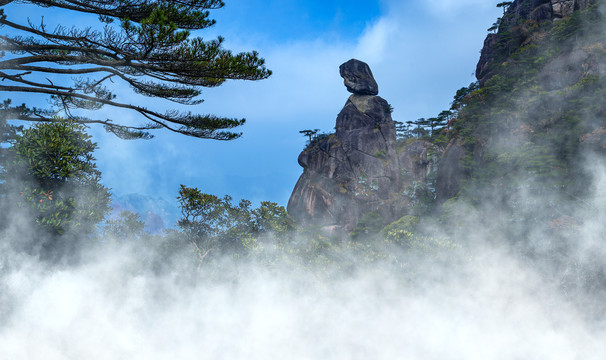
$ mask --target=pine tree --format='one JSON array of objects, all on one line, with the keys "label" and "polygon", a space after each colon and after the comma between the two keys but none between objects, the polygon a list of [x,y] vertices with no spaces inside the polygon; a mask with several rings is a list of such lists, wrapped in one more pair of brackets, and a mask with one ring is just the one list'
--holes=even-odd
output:
[{"label": "pine tree", "polygon": [[[123,138],[151,138],[149,130],[161,128],[194,137],[224,140],[234,139],[242,134],[230,130],[243,124],[245,120],[171,110],[160,112],[116,98],[114,89],[119,86],[129,86],[135,93],[189,105],[201,104],[199,96],[203,87],[217,87],[229,79],[250,80],[266,79],[272,72],[265,68],[264,61],[255,51],[236,54],[222,48],[223,37],[208,41],[190,35],[190,31],[205,29],[216,23],[209,16],[209,10],[221,8],[225,4],[220,0],[190,0],[170,1],[148,0],[25,0],[21,1],[3,0],[0,5],[54,7],[78,16],[93,14],[98,16],[98,26],[81,28],[61,25],[50,31],[43,20],[37,25],[30,21],[26,24],[13,22],[0,7],[0,27],[5,29],[0,35],[0,50],[5,57],[0,63],[0,91],[42,94],[51,96],[52,107],[43,109],[28,106],[24,109],[10,108],[10,120],[51,121],[57,114],[79,123],[100,123],[109,131]],[[115,107],[135,112],[143,122],[137,125],[128,124],[121,119],[93,119],[84,110],[97,110],[105,106]],[[48,79],[59,77],[61,82]]]},{"label": "pine tree", "polygon": [[90,140],[91,136],[86,133],[84,125],[58,119],[49,123],[38,123],[16,135],[14,145],[7,150],[12,159],[0,171],[0,192],[3,202],[11,204],[15,198],[17,205],[12,208],[23,207],[30,209],[37,224],[51,235],[62,235],[68,231],[79,232],[84,235],[90,233],[96,224],[103,220],[109,209],[110,196],[108,189],[101,184],[101,173],[94,162],[93,152],[98,145]]},{"label": "pine tree", "polygon": [[504,9],[503,10],[503,15],[505,15],[510,6],[513,4],[513,1],[505,1],[497,4],[496,7]]},{"label": "pine tree", "polygon": [[404,122],[396,121],[394,120],[395,125],[396,129],[396,138],[398,139],[402,139],[407,137],[408,133],[408,129]]},{"label": "pine tree", "polygon": [[312,141],[317,135],[320,130],[321,129],[316,129],[310,130],[312,129],[305,129],[307,130],[302,130],[298,132],[304,135],[304,136],[308,137],[308,141],[307,144],[309,145]]},{"label": "pine tree", "polygon": [[430,127],[431,125],[431,133],[432,137],[434,135],[434,131],[437,130],[441,129],[447,126],[448,122],[449,123],[453,116],[453,112],[449,110],[444,110],[435,118],[428,119],[431,121]]},{"label": "pine tree", "polygon": [[412,134],[416,137],[421,138],[428,135],[428,131],[427,131],[426,127],[430,125],[429,121],[424,118],[420,118],[413,122],[414,127],[411,131]]}]

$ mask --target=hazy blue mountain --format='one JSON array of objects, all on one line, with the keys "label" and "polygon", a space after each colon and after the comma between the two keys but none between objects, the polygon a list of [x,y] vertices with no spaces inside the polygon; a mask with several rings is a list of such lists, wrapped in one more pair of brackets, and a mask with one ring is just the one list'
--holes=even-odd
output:
[{"label": "hazy blue mountain", "polygon": [[114,194],[112,197],[112,212],[110,217],[117,217],[121,211],[129,211],[139,213],[141,220],[145,222],[147,231],[153,234],[160,233],[162,230],[174,227],[175,224],[179,217],[179,211],[177,205],[163,199],[139,194],[128,194],[119,196]]}]

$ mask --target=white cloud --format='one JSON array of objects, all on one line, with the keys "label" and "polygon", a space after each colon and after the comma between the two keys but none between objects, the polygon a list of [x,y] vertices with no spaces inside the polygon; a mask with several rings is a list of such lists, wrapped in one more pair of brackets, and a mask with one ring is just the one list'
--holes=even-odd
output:
[{"label": "white cloud", "polygon": [[[276,44],[259,50],[266,60],[268,68],[274,72],[269,79],[256,82],[229,82],[205,94],[206,102],[201,106],[207,111],[232,116],[244,116],[249,119],[263,122],[292,121],[299,116],[321,113],[327,111],[333,111],[344,99],[346,92],[338,73],[338,66],[350,58],[353,50],[345,44],[333,43],[318,39],[303,42],[286,44]],[[226,110],[232,114],[225,114]]]},{"label": "white cloud", "polygon": [[494,7],[498,3],[494,0],[422,0],[422,2],[427,9],[435,14],[451,16],[470,8],[470,7],[483,8]]},{"label": "white cloud", "polygon": [[355,51],[358,56],[368,62],[373,62],[377,63],[384,59],[388,52],[393,39],[397,36],[398,29],[400,30],[395,21],[390,18],[385,17],[368,27],[359,40],[357,47]]}]

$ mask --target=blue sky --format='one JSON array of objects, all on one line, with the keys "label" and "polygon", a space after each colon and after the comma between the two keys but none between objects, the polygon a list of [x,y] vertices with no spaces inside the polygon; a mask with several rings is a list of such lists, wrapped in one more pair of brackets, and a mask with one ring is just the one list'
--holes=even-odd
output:
[{"label": "blue sky", "polygon": [[[394,107],[393,119],[403,121],[432,116],[447,108],[456,90],[474,81],[473,73],[487,29],[500,14],[496,0],[384,0],[380,1],[226,0],[226,6],[210,14],[218,23],[212,28],[195,34],[207,38],[223,35],[226,47],[235,51],[258,50],[274,73],[270,79],[256,82],[233,81],[203,92],[204,103],[188,110],[247,119],[243,138],[228,142],[196,139],[160,131],[151,141],[122,141],[95,127],[90,130],[101,148],[95,154],[106,185],[117,195],[136,193],[174,201],[180,184],[199,188],[204,192],[220,195],[228,194],[236,199],[245,198],[257,203],[263,200],[273,201],[285,206],[302,169],[296,162],[306,140],[298,131],[304,129],[332,130],[338,113],[349,96],[338,73],[338,66],[353,57],[369,63],[379,85],[379,94]],[[175,105],[134,96],[128,89],[117,89],[123,100],[141,103],[160,110]],[[100,117],[114,117],[118,120],[135,116],[121,110],[105,109]],[[49,21],[87,21],[72,15],[61,19],[48,14]],[[23,16],[25,11],[14,8],[14,15]],[[35,20],[36,12],[25,12]]]}]

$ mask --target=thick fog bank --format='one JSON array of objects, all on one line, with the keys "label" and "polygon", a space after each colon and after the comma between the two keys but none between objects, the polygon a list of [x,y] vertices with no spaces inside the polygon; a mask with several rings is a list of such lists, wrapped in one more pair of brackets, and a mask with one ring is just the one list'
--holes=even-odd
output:
[{"label": "thick fog bank", "polygon": [[[17,244],[37,236],[23,233],[24,227],[15,226],[0,235],[0,358],[13,360],[130,359],[442,359],[603,359],[606,355],[606,327],[604,305],[604,216],[606,208],[606,167],[598,157],[586,161],[593,174],[589,200],[575,200],[562,210],[575,223],[527,229],[523,245],[506,230],[518,226],[514,219],[503,217],[496,202],[473,207],[462,203],[455,206],[456,224],[428,224],[426,242],[416,247],[391,244],[380,237],[307,255],[304,251],[287,251],[268,240],[258,249],[245,256],[210,257],[201,261],[191,245],[173,247],[153,240],[118,239],[82,240],[80,261],[56,265],[41,261],[35,251],[28,253]],[[537,213],[552,208],[547,200],[525,192],[521,194]],[[302,250],[310,239],[301,234],[294,240]]]},{"label": "thick fog bank", "polygon": [[[510,248],[475,243],[474,248],[464,246],[445,257],[421,258],[403,255],[396,264],[390,259],[343,271],[336,262],[310,269],[293,265],[297,260],[275,262],[270,266],[262,261],[249,260],[236,263],[231,260],[219,261],[212,267],[183,266],[172,271],[155,271],[148,264],[152,252],[140,245],[109,245],[85,253],[82,264],[62,267],[44,265],[34,258],[4,248],[2,274],[0,278],[0,348],[3,358],[19,360],[94,359],[390,359],[398,358],[419,359],[604,359],[606,334],[603,321],[589,316],[602,300],[588,296],[582,308],[562,290],[562,285],[514,254]],[[342,255],[348,264],[357,262]],[[184,254],[183,263],[192,261]]]}]

